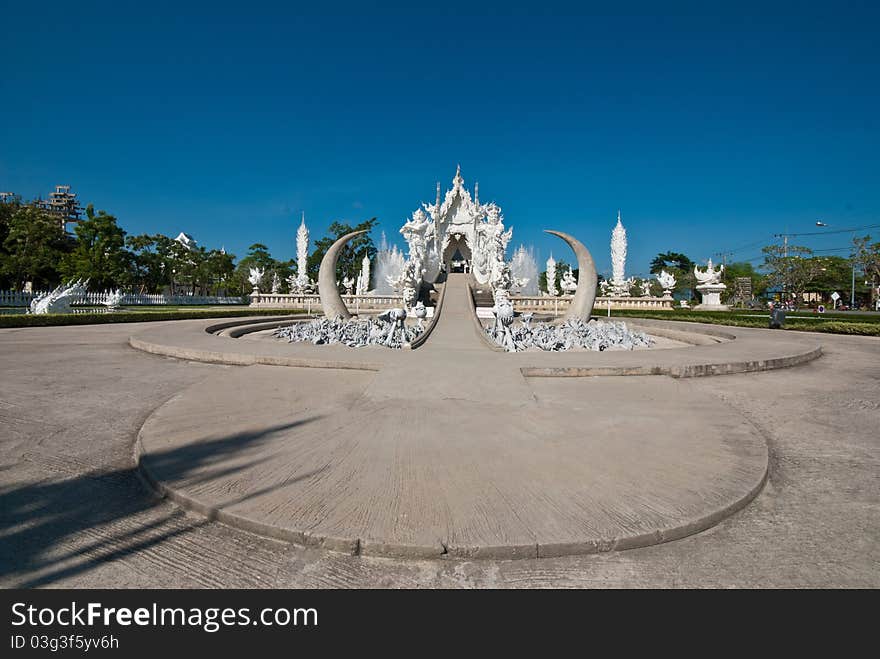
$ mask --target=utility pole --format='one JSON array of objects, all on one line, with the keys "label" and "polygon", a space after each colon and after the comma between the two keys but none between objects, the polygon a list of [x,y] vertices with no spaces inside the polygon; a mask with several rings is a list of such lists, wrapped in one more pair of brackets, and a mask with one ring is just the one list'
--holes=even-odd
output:
[{"label": "utility pole", "polygon": [[[788,241],[789,235],[797,235],[795,234],[788,234],[786,229],[786,233],[778,234],[774,234],[774,237],[783,237],[783,248],[784,258],[788,258]],[[783,282],[782,301],[784,301],[786,292],[787,284],[787,277],[784,277]],[[787,262],[786,264],[786,273],[787,271]]]}]

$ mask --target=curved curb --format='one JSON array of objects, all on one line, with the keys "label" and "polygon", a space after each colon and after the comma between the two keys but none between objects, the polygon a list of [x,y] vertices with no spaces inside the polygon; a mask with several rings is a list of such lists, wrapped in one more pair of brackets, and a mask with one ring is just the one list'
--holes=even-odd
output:
[{"label": "curved curb", "polygon": [[564,542],[542,543],[538,538],[534,544],[500,545],[496,546],[458,545],[438,540],[437,545],[412,545],[352,537],[331,536],[314,532],[273,525],[206,504],[165,484],[154,475],[148,467],[149,455],[143,448],[142,433],[152,413],[139,430],[134,446],[133,455],[138,474],[158,497],[167,499],[189,511],[197,513],[209,520],[271,539],[353,555],[405,559],[476,559],[499,560],[535,559],[585,555],[647,547],[680,539],[709,529],[748,505],[762,490],[769,476],[769,452],[765,442],[764,467],[759,478],[745,494],[732,500],[721,508],[672,526],[638,534],[620,537],[575,539]]},{"label": "curved curb", "polygon": [[677,378],[700,377],[766,371],[787,368],[807,363],[822,356],[822,347],[818,346],[812,350],[795,355],[759,360],[695,364],[679,366],[648,365],[627,367],[522,367],[520,371],[524,377],[573,377],[665,375]]},{"label": "curved curb", "polygon": [[410,343],[410,349],[414,350],[419,348],[426,342],[433,331],[439,320],[440,315],[442,312],[443,303],[446,295],[447,285],[444,283],[443,287],[434,309],[434,313],[430,323],[420,336]]},{"label": "curved curb", "polygon": [[337,361],[226,352],[204,350],[157,344],[142,340],[132,336],[129,340],[129,345],[133,348],[147,353],[198,362],[246,366],[255,364],[277,366],[375,371],[379,371],[383,365],[377,363]]}]

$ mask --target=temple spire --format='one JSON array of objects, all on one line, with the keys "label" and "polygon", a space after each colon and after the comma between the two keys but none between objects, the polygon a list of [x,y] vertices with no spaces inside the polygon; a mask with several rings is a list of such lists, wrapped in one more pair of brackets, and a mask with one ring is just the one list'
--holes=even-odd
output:
[{"label": "temple spire", "polygon": [[475,182],[474,198],[474,202],[475,206],[479,206],[479,181]]}]

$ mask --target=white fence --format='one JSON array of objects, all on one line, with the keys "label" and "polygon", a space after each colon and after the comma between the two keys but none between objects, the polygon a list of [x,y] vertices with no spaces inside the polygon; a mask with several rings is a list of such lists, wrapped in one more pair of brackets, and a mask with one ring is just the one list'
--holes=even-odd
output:
[{"label": "white fence", "polygon": [[[641,297],[608,297],[598,296],[595,300],[593,310],[594,315],[609,307],[613,310],[624,309],[655,310],[673,310],[673,298]],[[527,311],[559,314],[565,312],[569,307],[573,298],[569,296],[511,296],[511,300],[516,311]]]},{"label": "white fence", "polygon": [[[321,310],[321,303],[320,296],[315,294],[300,294],[264,293],[260,292],[250,295],[251,307],[264,308],[281,308],[305,310],[309,312]],[[343,300],[350,312],[358,313],[362,310],[384,310],[403,306],[403,296],[385,295],[342,295]]]},{"label": "white fence", "polygon": [[[153,305],[240,305],[246,304],[246,299],[242,297],[181,295],[146,294],[127,293],[122,295],[121,304],[126,306]],[[0,291],[0,306],[11,307],[28,307],[34,298],[46,291],[40,291],[30,293],[11,291]],[[71,304],[83,306],[105,304],[110,294],[109,290],[101,293],[90,292],[80,297]]]}]

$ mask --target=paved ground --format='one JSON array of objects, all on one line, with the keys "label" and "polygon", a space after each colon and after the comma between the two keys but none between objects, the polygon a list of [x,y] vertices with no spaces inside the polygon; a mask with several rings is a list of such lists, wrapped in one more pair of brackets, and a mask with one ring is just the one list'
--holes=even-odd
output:
[{"label": "paved ground", "polygon": [[[139,481],[131,455],[137,431],[154,409],[189,385],[257,368],[194,363],[132,351],[126,338],[137,329],[131,325],[0,330],[0,586],[147,587],[325,587],[376,586],[383,587],[712,586],[735,587],[776,586],[826,587],[880,585],[880,453],[880,339],[813,334],[824,347],[824,357],[793,369],[696,379],[687,382],[751,424],[765,437],[770,454],[770,481],[750,505],[709,530],[674,542],[638,549],[587,556],[516,560],[396,559],[352,556],[270,540],[185,512],[172,503],[155,501]],[[584,405],[583,386],[591,378],[531,379],[543,396]],[[183,471],[237,449],[231,441],[208,454],[178,456]],[[655,375],[656,387],[673,387],[678,381]],[[688,414],[687,399],[670,402]],[[624,383],[626,377],[598,381]]]}]

